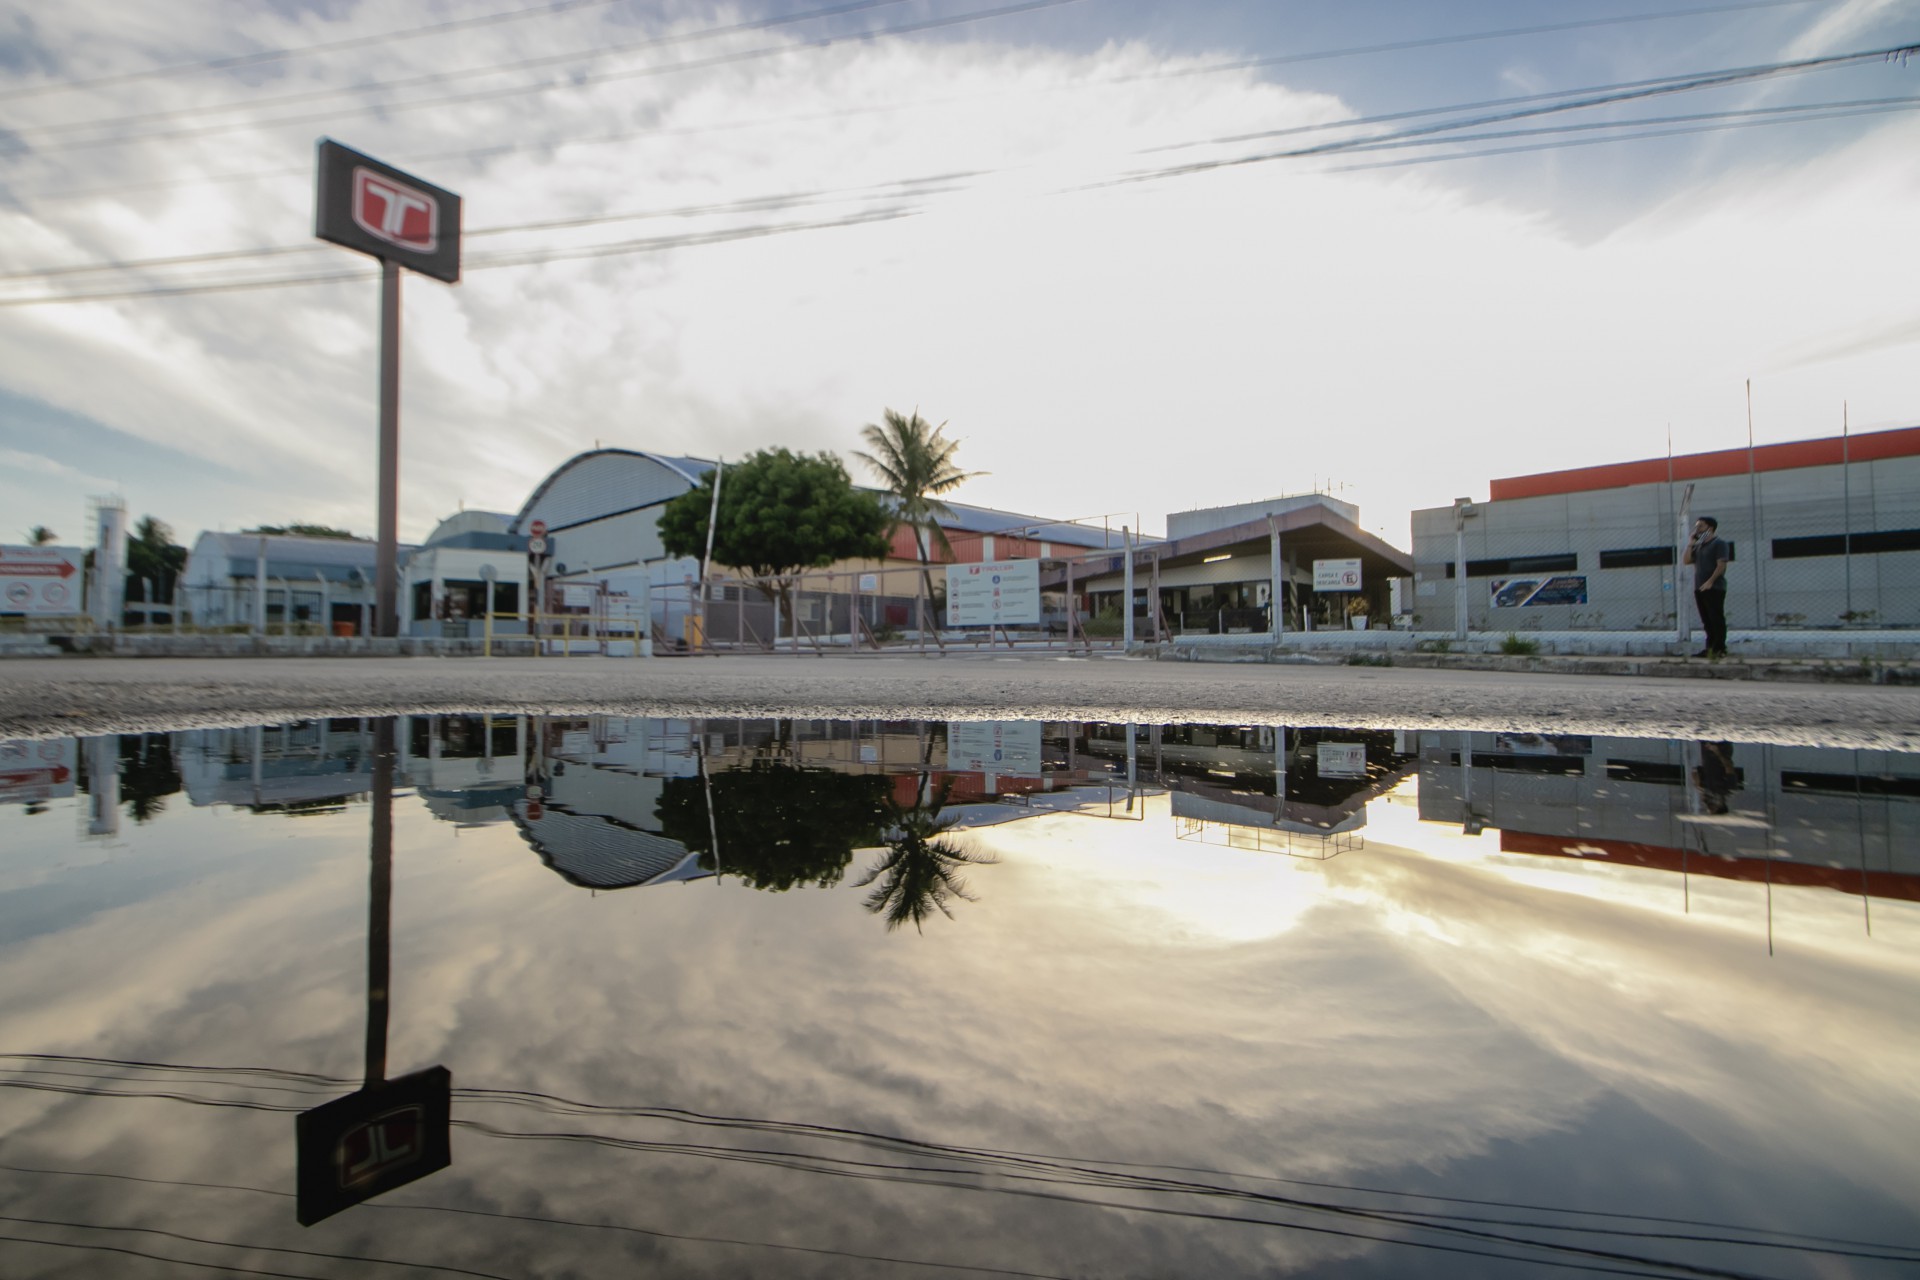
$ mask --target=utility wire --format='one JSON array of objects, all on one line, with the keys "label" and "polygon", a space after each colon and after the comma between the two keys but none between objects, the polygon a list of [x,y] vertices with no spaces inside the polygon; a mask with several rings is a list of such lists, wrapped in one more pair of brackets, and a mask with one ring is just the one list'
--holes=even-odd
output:
[{"label": "utility wire", "polygon": [[[1285,55],[1276,55],[1169,70],[1096,78],[1057,88],[1053,92],[1076,92],[1155,80],[1213,74],[1282,63],[1348,57],[1470,41],[1492,40],[1586,25],[1615,25],[1751,9],[1833,2],[1829,0],[1751,0],[1745,3],[1537,27],[1514,28]],[[989,93],[855,107],[798,116],[782,115],[695,126],[652,128],[584,138],[570,137],[564,141],[567,146],[616,144],[649,137],[689,135],[971,102],[997,96]],[[45,193],[33,197],[41,201],[89,198],[132,191],[162,189],[206,183],[226,183],[309,176],[308,167],[290,168],[153,180]],[[1218,142],[1361,125],[1440,113],[1560,97],[1591,90],[1568,90],[1553,93],[1420,109],[1212,140]],[[538,144],[490,146],[401,156],[403,163],[482,158],[513,153]],[[1206,144],[1189,142],[1147,150],[1167,150]]]},{"label": "utility wire", "polygon": [[[820,189],[746,197],[737,200],[581,216],[462,229],[463,240],[534,231],[569,229],[648,219],[703,216],[716,213],[777,210],[838,199],[889,192],[904,194],[938,194],[951,189],[942,185],[985,175],[986,170],[923,176],[858,187]],[[228,250],[140,259],[123,259],[90,264],[73,264],[0,274],[1,283],[120,271],[134,271],[332,251],[336,247],[314,240],[307,243]]]},{"label": "utility wire", "polygon": [[815,50],[869,42],[893,36],[949,28],[1078,3],[1085,0],[1024,0],[1015,4],[899,24],[861,32],[803,40],[684,61],[591,74],[555,83],[545,82],[421,98],[392,103],[354,105],[315,115],[278,117],[264,120],[244,120],[135,134],[75,140],[36,147],[24,141],[11,142],[10,148],[15,154],[57,152],[202,137],[250,129],[262,129],[293,125],[328,124],[347,118],[371,115],[388,116],[424,107],[496,101],[522,95],[571,90],[628,79],[685,72]]},{"label": "utility wire", "polygon": [[164,111],[37,126],[18,131],[29,135],[54,134],[163,122],[231,111],[253,111],[341,97],[371,94],[558,65],[597,62],[638,50],[675,46],[747,31],[756,31],[901,4],[904,0],[851,0],[842,4],[674,34],[531,57],[505,63],[427,73],[388,81],[178,108]]},{"label": "utility wire", "polygon": [[442,21],[415,28],[346,38],[317,44],[261,51],[71,81],[65,81],[0,91],[0,102],[61,92],[94,90],[120,84],[211,70],[226,70],[328,52],[386,44],[450,31],[496,25],[529,18],[609,5],[619,0],[557,0],[530,8]]},{"label": "utility wire", "polygon": [[1236,157],[1195,161],[1153,170],[1141,171],[1089,186],[1114,186],[1274,161],[1338,153],[1368,145],[1405,140],[1510,121],[1685,92],[1731,86],[1787,74],[1852,65],[1867,61],[1903,59],[1920,50],[1920,42],[1877,49],[1674,78],[1654,85],[1594,94],[1465,119],[1412,127],[1384,135],[1348,139]]}]

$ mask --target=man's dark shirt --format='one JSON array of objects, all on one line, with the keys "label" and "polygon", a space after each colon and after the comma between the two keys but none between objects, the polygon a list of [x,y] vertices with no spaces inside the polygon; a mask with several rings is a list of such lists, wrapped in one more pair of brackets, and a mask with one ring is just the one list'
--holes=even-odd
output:
[{"label": "man's dark shirt", "polygon": [[[1695,590],[1699,591],[1718,566],[1729,560],[1728,544],[1715,534],[1696,546],[1693,555]],[[1713,585],[1712,589],[1718,591],[1725,590],[1725,573]]]}]

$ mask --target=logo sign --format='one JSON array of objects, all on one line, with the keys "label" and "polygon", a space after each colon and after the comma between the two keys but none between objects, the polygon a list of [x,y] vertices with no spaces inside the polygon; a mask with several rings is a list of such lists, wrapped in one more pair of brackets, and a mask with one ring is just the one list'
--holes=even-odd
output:
[{"label": "logo sign", "polygon": [[297,1221],[309,1226],[343,1210],[449,1166],[451,1075],[445,1067],[436,1067],[375,1085],[298,1115]]},{"label": "logo sign", "polygon": [[0,546],[0,612],[33,616],[71,615],[80,611],[81,584],[84,580],[84,551],[79,548],[32,546]]},{"label": "logo sign", "polygon": [[1314,591],[1319,592],[1357,592],[1363,588],[1361,560],[1357,558],[1344,559],[1315,559],[1314,564]]},{"label": "logo sign", "polygon": [[324,139],[319,143],[315,236],[450,283],[458,281],[460,270],[461,197],[335,142]]},{"label": "logo sign", "polygon": [[1033,625],[1041,622],[1040,564],[1038,560],[988,562],[966,566],[948,566],[947,571],[947,626]]}]

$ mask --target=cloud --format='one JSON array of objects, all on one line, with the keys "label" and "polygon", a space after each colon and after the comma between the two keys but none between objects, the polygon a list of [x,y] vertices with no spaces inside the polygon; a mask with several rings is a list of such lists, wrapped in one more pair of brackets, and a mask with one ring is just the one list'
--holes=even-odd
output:
[{"label": "cloud", "polygon": [[[847,451],[882,408],[919,405],[964,441],[963,464],[992,472],[958,496],[1012,509],[1158,526],[1164,512],[1346,482],[1366,525],[1404,543],[1407,510],[1480,490],[1488,477],[1660,452],[1720,446],[1744,427],[1741,383],[1757,372],[1769,438],[1820,434],[1843,397],[1880,422],[1913,416],[1898,343],[1836,368],[1774,358],[1828,342],[1844,315],[1898,314],[1895,275],[1867,264],[1900,260],[1907,234],[1886,211],[1910,205],[1911,122],[1881,122],[1857,144],[1803,165],[1733,171],[1602,237],[1576,240],[1557,211],[1487,194],[1442,167],[1336,175],[1282,163],[1134,186],[1083,188],[1154,163],[1146,148],[1356,114],[1353,105],[1240,73],[1138,79],[1199,63],[1134,40],[1076,52],[1023,44],[1018,23],[980,24],[934,42],[888,39],[807,51],[797,30],[573,63],[538,75],[574,84],[552,92],[119,147],[60,151],[50,126],[332,89],[635,38],[625,10],[463,32],[451,60],[424,40],[257,68],[258,96],[220,77],[149,80],[21,102],[19,130],[42,148],[0,164],[14,199],[1,260],[11,267],[308,242],[309,179],[171,186],[52,202],[36,192],[304,166],[321,129],[462,192],[471,228],[581,215],[653,211],[630,223],[468,240],[469,274],[456,288],[408,279],[403,364],[403,537],[418,538],[459,505],[515,510],[550,469],[593,442],[713,456],[779,444]],[[0,386],[246,473],[258,497],[129,493],[135,507],[197,511],[208,526],[288,516],[371,527],[375,287],[364,283],[9,310]],[[109,74],[229,46],[229,24],[257,48],[377,30],[374,10],[264,12],[231,7],[116,26],[112,6],[73,5],[37,18],[48,46],[76,52],[69,74]],[[485,254],[856,217],[888,210],[906,219],[538,266],[486,268]],[[593,81],[599,71],[785,44],[791,52],[676,74]],[[250,272],[347,270],[358,260],[326,248]],[[32,517],[58,526],[78,487],[47,485]],[[805,207],[665,212],[809,192]],[[393,100],[522,81],[509,75],[384,95]],[[209,265],[140,279],[223,279],[241,268]],[[256,108],[268,119],[324,111],[324,102]],[[886,188],[903,179],[964,173],[947,184]],[[478,159],[448,155],[493,142],[507,149]],[[151,129],[229,119],[216,112]],[[1378,461],[1420,455],[1418,470]]]}]

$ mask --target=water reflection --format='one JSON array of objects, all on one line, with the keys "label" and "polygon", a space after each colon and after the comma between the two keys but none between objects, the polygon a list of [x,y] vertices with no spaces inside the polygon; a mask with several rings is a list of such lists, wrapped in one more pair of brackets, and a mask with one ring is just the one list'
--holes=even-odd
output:
[{"label": "water reflection", "polygon": [[[1916,761],[1884,753],[1604,738],[1219,726],[470,717],[331,722],[1,746],[0,848],[0,1181],[15,1228],[0,1233],[0,1273],[85,1275],[86,1249],[125,1247],[195,1265],[354,1275],[367,1259],[506,1277],[617,1273],[827,1275],[961,1268],[1035,1275],[1530,1275],[1597,1266],[1629,1274],[1902,1275],[1920,1264],[1915,1002],[1920,996]],[[387,1058],[405,1075],[448,1063],[452,1165],[301,1232],[292,1225],[293,1116],[386,1080]],[[405,1152],[414,1131],[382,1103],[345,1165]],[[1755,944],[1777,914],[1784,946],[1771,959]]]}]

